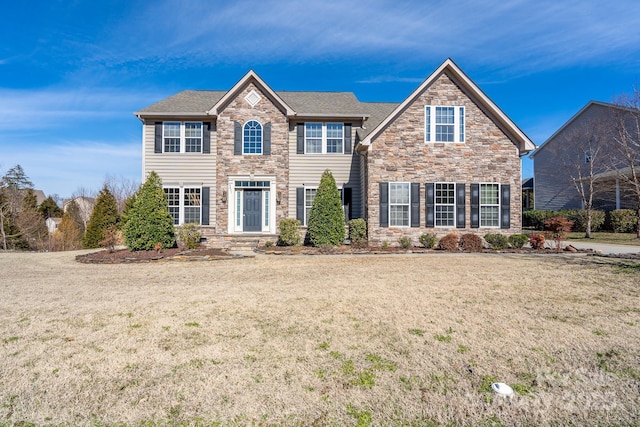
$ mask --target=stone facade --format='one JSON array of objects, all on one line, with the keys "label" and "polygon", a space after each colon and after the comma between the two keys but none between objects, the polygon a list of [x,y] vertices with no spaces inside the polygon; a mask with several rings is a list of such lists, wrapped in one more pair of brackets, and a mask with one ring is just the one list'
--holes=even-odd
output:
[{"label": "stone facade", "polygon": [[[367,167],[368,230],[370,242],[379,243],[386,241],[395,245],[399,237],[408,236],[416,243],[418,236],[426,232],[435,232],[440,235],[454,231],[460,233],[471,232],[479,234],[490,232],[519,232],[521,227],[521,195],[520,184],[521,166],[518,149],[514,144],[486,113],[447,74],[443,73],[428,87],[374,140],[368,150]],[[425,228],[425,190],[423,185],[428,182],[466,183],[466,228]],[[421,193],[420,213],[421,227],[379,227],[379,182],[401,182],[420,183]],[[470,228],[470,194],[469,187],[470,183],[490,183],[509,184],[511,192],[510,218],[510,228],[506,230],[491,228]],[[465,143],[425,143],[425,107],[429,105],[465,106]]]}]

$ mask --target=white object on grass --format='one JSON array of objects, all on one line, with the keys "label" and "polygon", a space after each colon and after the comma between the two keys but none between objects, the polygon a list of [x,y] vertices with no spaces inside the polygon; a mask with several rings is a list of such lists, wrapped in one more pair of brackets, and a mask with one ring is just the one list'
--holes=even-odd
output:
[{"label": "white object on grass", "polygon": [[495,383],[491,384],[491,389],[497,394],[504,397],[512,397],[514,394],[513,389],[508,385],[504,383]]}]

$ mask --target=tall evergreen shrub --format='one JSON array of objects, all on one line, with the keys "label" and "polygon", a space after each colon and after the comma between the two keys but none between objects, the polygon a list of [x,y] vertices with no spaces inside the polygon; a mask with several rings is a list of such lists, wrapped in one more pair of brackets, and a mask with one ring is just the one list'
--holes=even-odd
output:
[{"label": "tall evergreen shrub", "polygon": [[344,241],[345,233],[344,213],[340,196],[334,177],[330,171],[326,170],[323,174],[309,215],[308,224],[308,228],[309,240],[313,246],[318,247],[324,245],[338,246]]},{"label": "tall evergreen shrub", "polygon": [[105,236],[105,231],[108,227],[117,225],[118,219],[117,206],[115,198],[105,185],[98,196],[85,231],[82,242],[84,248],[100,248],[100,242],[104,240]]}]

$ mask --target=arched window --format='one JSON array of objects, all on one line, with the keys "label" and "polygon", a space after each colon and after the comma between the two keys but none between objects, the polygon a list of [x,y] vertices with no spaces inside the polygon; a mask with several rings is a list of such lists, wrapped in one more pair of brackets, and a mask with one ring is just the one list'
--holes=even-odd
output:
[{"label": "arched window", "polygon": [[245,123],[243,131],[243,154],[262,154],[263,148],[263,131],[262,126],[258,121],[252,120]]}]

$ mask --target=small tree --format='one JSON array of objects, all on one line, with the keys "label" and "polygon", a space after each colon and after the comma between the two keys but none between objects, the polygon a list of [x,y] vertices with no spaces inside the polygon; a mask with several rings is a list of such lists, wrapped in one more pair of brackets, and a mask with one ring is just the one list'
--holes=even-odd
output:
[{"label": "small tree", "polygon": [[136,194],[135,200],[132,207],[127,212],[127,219],[123,229],[126,245],[131,251],[146,250],[153,250],[158,246],[162,248],[172,248],[175,243],[175,232],[173,222],[173,218],[169,212],[167,199],[160,178],[153,170],[149,175]]},{"label": "small tree", "polygon": [[99,194],[89,220],[83,240],[83,247],[88,248],[97,248],[101,247],[101,243],[105,237],[105,231],[109,226],[117,224],[118,218],[116,200],[105,185]]},{"label": "small tree", "polygon": [[344,241],[345,231],[344,213],[340,196],[334,177],[330,171],[326,170],[323,174],[309,214],[308,227],[309,239],[313,246],[318,247],[324,245],[338,246]]},{"label": "small tree", "polygon": [[[65,251],[78,249],[82,247],[82,234],[80,226],[82,223],[78,224],[74,219],[69,208],[63,215],[60,224],[54,234],[54,237],[59,249]],[[75,206],[77,210],[76,202],[72,202]]]},{"label": "small tree", "polygon": [[63,215],[63,211],[58,205],[54,199],[50,195],[38,206],[38,210],[44,219],[51,218],[61,218]]},{"label": "small tree", "polygon": [[545,228],[554,242],[555,242],[556,251],[560,251],[562,248],[562,242],[566,237],[566,236],[571,230],[573,223],[566,218],[565,217],[557,216],[548,219],[545,223]]},{"label": "small tree", "polygon": [[[79,207],[75,200],[71,200],[67,205],[65,214],[67,215],[68,215],[75,225],[78,230],[80,234],[81,241],[84,234],[85,230],[85,221],[83,217]],[[65,216],[63,215],[63,220]]]},{"label": "small tree", "polygon": [[37,204],[37,199],[32,189],[26,189],[24,194],[19,212],[15,216],[15,222],[20,234],[16,244],[18,247],[26,249],[43,249],[48,240],[49,234],[44,220],[38,211]]}]

